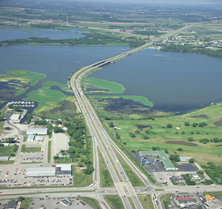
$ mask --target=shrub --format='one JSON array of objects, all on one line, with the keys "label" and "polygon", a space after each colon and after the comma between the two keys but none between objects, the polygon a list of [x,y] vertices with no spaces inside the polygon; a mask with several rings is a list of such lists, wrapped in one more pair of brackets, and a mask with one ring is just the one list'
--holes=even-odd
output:
[{"label": "shrub", "polygon": [[193,138],[194,137],[189,137],[188,140],[190,142],[194,141]]},{"label": "shrub", "polygon": [[178,148],[177,151],[183,151],[183,149],[182,148]]},{"label": "shrub", "polygon": [[189,122],[185,122],[184,125],[186,126],[190,126],[190,123]]},{"label": "shrub", "polygon": [[166,128],[167,127],[168,128],[172,128],[172,124],[171,123],[167,124]]},{"label": "shrub", "polygon": [[194,163],[194,158],[190,158],[189,161],[189,163]]}]

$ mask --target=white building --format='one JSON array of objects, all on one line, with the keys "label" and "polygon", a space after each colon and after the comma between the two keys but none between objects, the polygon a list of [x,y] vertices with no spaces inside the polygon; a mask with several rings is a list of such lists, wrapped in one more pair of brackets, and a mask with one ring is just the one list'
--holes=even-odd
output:
[{"label": "white building", "polygon": [[49,129],[46,128],[31,128],[27,129],[27,134],[31,134],[36,135],[34,134],[42,135],[46,135],[47,134],[47,130]]},{"label": "white building", "polygon": [[18,121],[20,117],[20,114],[14,114],[12,115],[11,115],[10,119],[13,121]]},{"label": "white building", "polygon": [[0,161],[8,161],[10,157],[8,156],[0,156]]},{"label": "white building", "polygon": [[44,176],[55,176],[55,168],[53,167],[29,167],[31,168],[26,168],[26,175],[29,177]]},{"label": "white building", "polygon": [[36,141],[38,142],[42,142],[44,139],[44,137],[42,136],[36,136]]},{"label": "white building", "polygon": [[33,135],[28,135],[27,141],[34,141],[35,136]]}]

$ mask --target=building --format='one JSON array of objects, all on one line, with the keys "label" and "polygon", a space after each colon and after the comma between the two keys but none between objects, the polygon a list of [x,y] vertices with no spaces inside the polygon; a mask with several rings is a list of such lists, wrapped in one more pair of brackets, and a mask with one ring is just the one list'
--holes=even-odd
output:
[{"label": "building", "polygon": [[34,134],[42,135],[46,135],[47,134],[47,130],[49,129],[46,128],[31,128],[27,129],[27,134],[30,135],[36,135]]},{"label": "building", "polygon": [[28,135],[27,141],[34,141],[35,137],[34,135]]},{"label": "building", "polygon": [[13,121],[18,121],[20,117],[20,114],[14,114],[12,115],[11,115],[10,119]]},{"label": "building", "polygon": [[5,161],[9,160],[10,157],[8,156],[0,156],[0,161]]},{"label": "building", "polygon": [[43,136],[36,136],[36,141],[39,142],[43,142],[44,138]]},{"label": "building", "polygon": [[205,208],[210,209],[222,209],[222,201],[219,200],[214,198],[215,199],[210,199],[205,202],[204,204]]},{"label": "building", "polygon": [[26,168],[26,174],[28,177],[45,176],[55,176],[56,172],[55,174],[55,168],[53,167],[29,167],[31,168]]},{"label": "building", "polygon": [[8,203],[6,208],[9,209],[16,209],[17,207],[18,201],[12,200],[11,199]]},{"label": "building", "polygon": [[161,162],[162,162],[166,170],[177,170],[179,169],[175,167],[167,155],[163,150],[159,150],[161,151],[141,151],[139,152],[140,156],[157,156]]},{"label": "building", "polygon": [[183,162],[185,162],[189,160],[185,157],[180,157],[180,161]]},{"label": "building", "polygon": [[71,205],[70,201],[69,201],[66,199],[62,199],[60,202],[65,206],[70,206]]},{"label": "building", "polygon": [[179,184],[186,184],[186,183],[185,179],[181,176],[172,176],[171,178],[172,182],[175,182]]},{"label": "building", "polygon": [[71,168],[71,164],[59,164],[55,166],[57,167],[34,167],[26,168],[26,176],[29,177],[35,177],[42,176],[40,177],[47,176],[53,177],[58,176],[70,176],[72,175]]},{"label": "building", "polygon": [[188,196],[186,197],[176,197],[174,200],[177,205],[181,207],[185,207],[190,205],[194,205],[196,204],[197,206],[198,202],[196,199],[195,199]]},{"label": "building", "polygon": [[57,177],[59,175],[70,175],[71,176],[72,175],[71,168],[71,164],[57,164],[56,167],[56,173]]}]

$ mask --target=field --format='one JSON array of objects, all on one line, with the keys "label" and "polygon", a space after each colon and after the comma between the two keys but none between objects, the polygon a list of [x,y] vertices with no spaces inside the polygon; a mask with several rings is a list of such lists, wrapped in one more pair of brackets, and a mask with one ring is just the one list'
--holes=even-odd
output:
[{"label": "field", "polygon": [[114,184],[108,169],[102,156],[101,152],[98,149],[99,163],[100,179],[100,186],[103,187],[114,187]]},{"label": "field", "polygon": [[26,145],[22,145],[21,153],[22,152],[40,152],[41,151],[41,147],[26,147]]},{"label": "field", "polygon": [[171,205],[170,200],[170,198],[172,194],[170,193],[171,194],[166,194],[160,197],[160,200],[164,209],[169,209],[168,205]]},{"label": "field", "polygon": [[111,208],[112,209],[120,209],[124,208],[124,207],[120,198],[118,195],[105,195],[103,196],[105,200],[106,200],[108,204]]},{"label": "field", "polygon": [[138,195],[138,197],[144,209],[154,209],[154,207],[151,199],[151,195]]},{"label": "field", "polygon": [[[10,146],[6,147],[0,147],[0,156],[11,156],[16,155],[16,152],[13,151],[13,146]],[[3,160],[2,162],[4,162]]]},{"label": "field", "polygon": [[214,197],[218,199],[221,198],[222,198],[222,192],[221,191],[219,192],[204,192],[203,195],[209,195]]},{"label": "field", "polygon": [[48,141],[48,163],[52,162],[51,161],[51,142],[53,141]]},{"label": "field", "polygon": [[122,94],[124,92],[125,88],[120,84],[113,82],[101,79],[99,79],[91,77],[86,77],[84,81],[84,87],[86,91],[86,93],[101,93],[118,94]]},{"label": "field", "polygon": [[43,115],[50,118],[63,118],[67,116],[71,117],[76,115],[76,107],[73,99],[70,92],[67,92],[68,89],[66,85],[60,83],[54,82],[48,82],[50,81],[43,83],[42,87],[36,90],[31,91],[24,100],[28,100],[37,101],[38,103],[38,107],[34,110],[33,114],[40,115],[38,116],[43,116]]},{"label": "field", "polygon": [[21,203],[21,204],[20,208],[27,209],[29,209],[32,202],[32,198],[25,198]]},{"label": "field", "polygon": [[[104,122],[111,133],[114,133],[114,127],[109,127],[110,121],[114,124],[120,137],[119,141],[125,145],[128,150],[149,150],[153,147],[158,147],[161,149],[167,149],[170,153],[177,152],[180,156],[193,157],[198,163],[206,163],[210,160],[216,164],[220,164],[222,159],[221,152],[222,144],[220,141],[222,128],[220,119],[222,118],[221,110],[222,108],[220,102],[184,115],[169,117],[155,117],[155,120],[145,119],[147,120],[104,120]],[[210,141],[206,143],[204,141],[200,142],[201,139],[207,139]],[[202,123],[206,123],[207,125],[203,127],[198,126]],[[172,128],[167,128],[168,123],[172,124]],[[197,123],[197,127],[192,127],[193,123]],[[183,151],[177,151],[178,148],[182,148]],[[188,122],[189,126],[185,126],[185,122]],[[219,142],[214,142],[214,140],[219,140]],[[134,136],[130,135],[132,132]]]}]

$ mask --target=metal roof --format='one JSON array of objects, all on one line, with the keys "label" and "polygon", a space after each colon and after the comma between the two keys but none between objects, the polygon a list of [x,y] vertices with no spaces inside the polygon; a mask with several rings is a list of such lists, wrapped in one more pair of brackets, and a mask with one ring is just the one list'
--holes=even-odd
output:
[{"label": "metal roof", "polygon": [[27,134],[42,134],[46,135],[47,134],[47,130],[49,129],[45,128],[30,128],[28,129],[27,130]]},{"label": "metal roof", "polygon": [[36,141],[43,141],[44,139],[44,137],[42,136],[36,136]]},{"label": "metal roof", "polygon": [[141,156],[148,155],[156,155],[158,156],[160,161],[163,163],[166,170],[177,170],[177,169],[173,164],[169,158],[163,150],[159,150],[161,151],[139,151],[139,153]]},{"label": "metal roof", "polygon": [[26,174],[29,176],[55,176],[55,167],[28,167],[30,168],[26,168]]},{"label": "metal roof", "polygon": [[2,161],[7,160],[9,160],[9,156],[0,156],[0,160]]},{"label": "metal roof", "polygon": [[56,167],[61,167],[61,171],[67,170],[65,171],[71,171],[71,164],[57,164]]},{"label": "metal roof", "polygon": [[27,141],[34,141],[35,136],[33,135],[28,135]]}]

